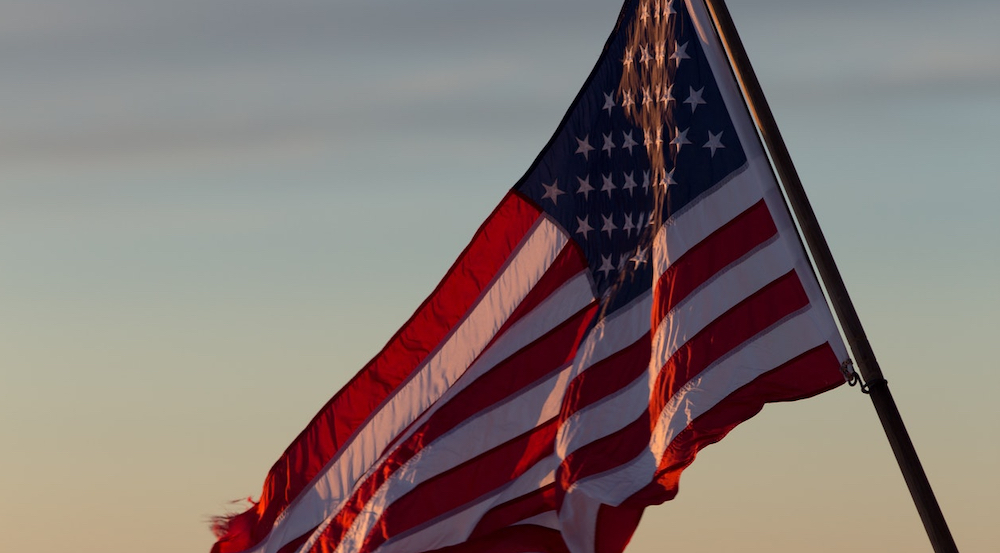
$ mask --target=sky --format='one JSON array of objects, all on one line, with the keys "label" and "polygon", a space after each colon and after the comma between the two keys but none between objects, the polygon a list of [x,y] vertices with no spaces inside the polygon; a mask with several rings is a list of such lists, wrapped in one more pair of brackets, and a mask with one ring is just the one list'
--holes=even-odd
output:
[{"label": "sky", "polygon": [[[0,0],[0,460],[0,531],[8,551],[91,553],[209,551],[208,517],[241,507],[230,502],[258,494],[266,471],[309,419],[392,335],[431,290],[478,227],[547,141],[599,54],[621,8],[618,2],[587,0],[285,0]],[[960,550],[966,553],[996,551],[995,514],[1000,512],[1000,367],[991,346],[1000,332],[1000,189],[993,163],[1000,148],[1000,4],[993,1],[730,0],[730,9]],[[931,550],[868,397],[847,386],[807,401],[772,406],[702,453],[684,475],[676,501],[648,509],[628,552],[870,552]]]}]

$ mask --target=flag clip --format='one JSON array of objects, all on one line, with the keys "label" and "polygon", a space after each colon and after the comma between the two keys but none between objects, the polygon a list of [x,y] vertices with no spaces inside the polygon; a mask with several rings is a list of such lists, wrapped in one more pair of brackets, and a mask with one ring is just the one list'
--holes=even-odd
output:
[{"label": "flag clip", "polygon": [[855,371],[852,359],[848,359],[841,363],[840,369],[849,386],[860,386],[861,393],[870,394],[870,386],[865,382],[860,374]]}]

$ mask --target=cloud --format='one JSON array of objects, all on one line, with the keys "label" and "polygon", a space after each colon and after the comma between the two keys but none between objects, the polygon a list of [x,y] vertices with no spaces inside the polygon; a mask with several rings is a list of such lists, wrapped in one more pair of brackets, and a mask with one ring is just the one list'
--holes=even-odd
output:
[{"label": "cloud", "polygon": [[[610,23],[577,10],[565,22],[589,21],[588,25],[542,29],[567,2],[536,4],[523,0],[502,6],[473,7],[457,1],[433,0],[419,4],[382,0],[336,3],[302,0],[279,4],[262,0],[177,1],[173,2],[90,0],[81,4],[66,0],[45,0],[30,4],[0,0],[13,14],[0,36],[0,63],[9,70],[0,98],[0,155],[6,165],[72,162],[120,163],[163,156],[170,159],[219,155],[284,155],[419,125],[427,135],[468,129],[468,118],[490,121],[490,136],[517,131],[517,126],[535,119],[538,109],[550,112],[553,126],[596,58]],[[569,57],[556,71],[543,60]],[[584,36],[589,26],[603,28],[597,36]],[[493,120],[487,110],[509,116]],[[578,52],[583,43],[591,53]]]},{"label": "cloud", "polygon": [[[456,147],[475,131],[485,150],[496,140],[507,144],[537,134],[540,147],[587,75],[617,14],[618,6],[602,2],[512,0],[504,3],[473,3],[454,0],[347,0],[343,1],[197,0],[0,0],[0,63],[5,69],[5,84],[0,93],[0,157],[6,166],[69,163],[117,164],[191,160],[289,157],[364,149],[364,145],[418,133],[426,139],[408,146],[421,151]],[[1000,6],[973,0],[960,2],[964,9],[929,10],[927,1],[903,10],[897,2],[875,6],[857,1],[842,3],[771,0],[744,6],[734,2],[734,15],[770,97],[788,102],[877,101],[954,91],[991,93],[998,86],[1000,42],[990,23],[1000,19]]]}]

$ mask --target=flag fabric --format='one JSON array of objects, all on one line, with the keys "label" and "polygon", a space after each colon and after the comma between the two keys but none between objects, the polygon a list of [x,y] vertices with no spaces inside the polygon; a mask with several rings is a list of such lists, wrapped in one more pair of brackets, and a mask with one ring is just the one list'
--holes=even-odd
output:
[{"label": "flag fabric", "polygon": [[629,0],[597,64],[546,147],[477,233],[436,289],[378,355],[322,408],[269,471],[259,500],[245,513],[218,520],[214,553],[309,553],[524,552],[621,553],[646,507],[675,497],[680,474],[703,446],[717,441],[768,403],[808,397],[843,383],[839,365],[848,357],[702,0]]}]

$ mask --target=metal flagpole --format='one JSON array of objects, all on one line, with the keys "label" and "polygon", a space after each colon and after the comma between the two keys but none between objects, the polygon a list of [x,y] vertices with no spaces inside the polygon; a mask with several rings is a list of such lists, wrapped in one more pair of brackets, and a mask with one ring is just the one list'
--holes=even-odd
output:
[{"label": "metal flagpole", "polygon": [[957,553],[958,550],[890,392],[845,285],[826,242],[752,67],[724,0],[705,0],[724,45],[732,59],[735,73],[746,95],[749,108],[759,128],[821,278],[852,350],[868,391],[935,552],[940,553]]}]

